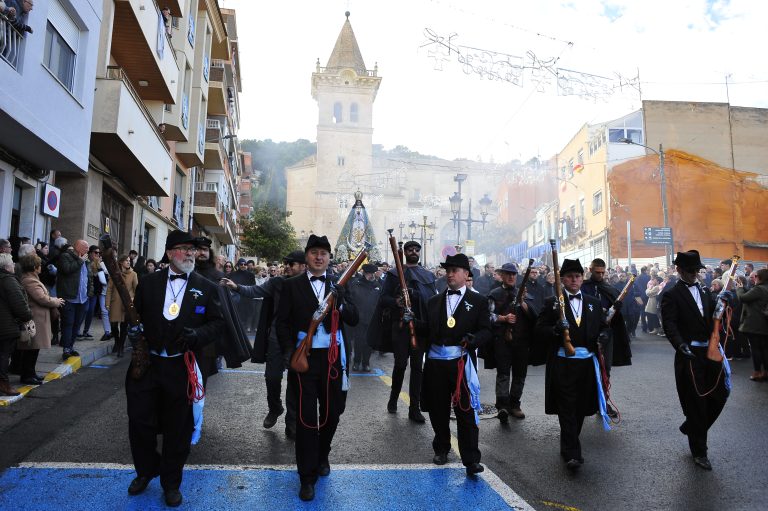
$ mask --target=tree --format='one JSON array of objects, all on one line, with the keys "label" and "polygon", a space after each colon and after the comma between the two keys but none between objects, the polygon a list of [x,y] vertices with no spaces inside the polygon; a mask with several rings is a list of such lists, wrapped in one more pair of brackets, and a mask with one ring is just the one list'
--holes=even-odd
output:
[{"label": "tree", "polygon": [[265,203],[256,207],[250,216],[241,220],[242,230],[242,245],[250,252],[261,258],[272,260],[279,260],[290,252],[299,248],[294,229],[287,220],[285,211],[270,203]]}]

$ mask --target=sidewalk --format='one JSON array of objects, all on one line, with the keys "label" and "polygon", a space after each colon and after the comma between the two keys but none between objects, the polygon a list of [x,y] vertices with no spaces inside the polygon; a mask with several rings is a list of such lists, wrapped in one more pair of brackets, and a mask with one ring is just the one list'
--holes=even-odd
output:
[{"label": "sidewalk", "polygon": [[[62,360],[62,349],[60,345],[55,345],[48,349],[40,350],[39,356],[36,367],[37,373],[45,376],[43,384],[47,384],[53,381],[76,372],[82,367],[89,366],[99,359],[110,354],[114,343],[114,338],[107,341],[98,341],[104,334],[102,322],[98,317],[94,317],[90,330],[93,339],[84,340],[80,339],[76,340],[74,347],[80,356]],[[7,406],[24,398],[27,394],[35,389],[38,385],[19,385],[19,377],[15,375],[10,375],[10,385],[22,394],[18,396],[0,396],[0,407]]]}]

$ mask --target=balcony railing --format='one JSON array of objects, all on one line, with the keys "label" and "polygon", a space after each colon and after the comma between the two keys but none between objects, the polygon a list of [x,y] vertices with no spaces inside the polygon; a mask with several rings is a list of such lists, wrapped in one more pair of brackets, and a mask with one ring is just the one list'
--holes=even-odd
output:
[{"label": "balcony railing", "polygon": [[[338,73],[344,69],[348,69],[345,67],[322,67],[318,66],[316,69],[316,73],[333,74]],[[359,76],[377,77],[377,70],[353,69]]]},{"label": "balcony railing", "polygon": [[0,14],[0,57],[8,63],[12,68],[17,69],[18,63],[20,56],[23,39],[23,34],[14,28],[6,17]]},{"label": "balcony railing", "polygon": [[196,182],[195,185],[195,190],[199,192],[214,192],[218,193],[218,182]]},{"label": "balcony railing", "polygon": [[159,128],[152,115],[126,75],[121,67],[117,66],[108,66],[107,70],[106,79],[111,80],[118,80],[122,81],[124,85],[129,92],[140,109],[148,122],[152,126],[160,140],[164,142],[163,134],[160,132]]}]

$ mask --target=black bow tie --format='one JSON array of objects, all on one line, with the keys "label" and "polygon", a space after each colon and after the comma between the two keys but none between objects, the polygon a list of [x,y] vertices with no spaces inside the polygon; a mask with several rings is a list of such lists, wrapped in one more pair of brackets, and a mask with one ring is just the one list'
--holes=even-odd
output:
[{"label": "black bow tie", "polygon": [[188,275],[186,274],[173,274],[169,275],[169,280],[172,281],[176,279],[181,279],[186,280],[188,279]]},{"label": "black bow tie", "polygon": [[681,279],[689,288],[692,287],[698,287],[698,282],[690,283],[687,282]]},{"label": "black bow tie", "polygon": [[311,276],[310,279],[311,282],[317,281],[318,280],[324,282],[325,282],[326,278],[325,276]]},{"label": "black bow tie", "polygon": [[580,293],[579,294],[569,295],[569,300],[577,299],[581,299],[582,297]]},{"label": "black bow tie", "polygon": [[461,295],[461,291],[457,290],[449,290],[451,289],[447,290],[447,295],[453,295],[453,294],[457,295]]}]

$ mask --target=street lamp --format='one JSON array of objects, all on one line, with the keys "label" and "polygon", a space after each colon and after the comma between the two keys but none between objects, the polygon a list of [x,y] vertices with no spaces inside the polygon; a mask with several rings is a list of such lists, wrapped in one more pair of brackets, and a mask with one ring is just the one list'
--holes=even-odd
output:
[{"label": "street lamp", "polygon": [[466,178],[467,174],[458,174],[454,177],[454,181],[458,183],[458,191],[453,194],[449,199],[450,206],[453,217],[453,222],[457,229],[457,244],[460,244],[460,227],[462,222],[466,222],[467,226],[467,240],[472,238],[471,232],[473,223],[481,223],[484,229],[489,208],[492,203],[492,201],[486,192],[485,196],[480,200],[482,220],[477,220],[472,218],[472,199],[469,200],[468,209],[468,214],[466,218],[461,218],[461,205],[462,201],[461,194],[461,184]]},{"label": "street lamp", "polygon": [[[658,151],[646,145],[635,142],[627,138],[620,138],[619,142],[643,147],[655,153],[659,156],[659,170],[661,182],[661,197],[664,227],[669,229],[668,209],[667,205],[665,167],[665,156],[662,144],[660,142]],[[671,255],[674,251],[674,240],[672,231],[670,228],[670,243],[665,245],[665,258],[667,266],[671,266]]]},{"label": "street lamp", "polygon": [[403,230],[406,226],[407,225],[403,222],[400,222],[398,228],[399,226],[399,237],[398,239],[402,240],[403,236]]},{"label": "street lamp", "polygon": [[410,241],[414,241],[416,237],[416,228],[417,226],[414,220],[409,225]]}]

